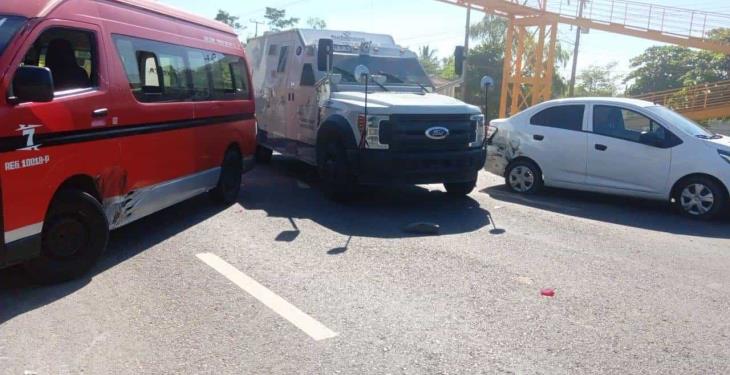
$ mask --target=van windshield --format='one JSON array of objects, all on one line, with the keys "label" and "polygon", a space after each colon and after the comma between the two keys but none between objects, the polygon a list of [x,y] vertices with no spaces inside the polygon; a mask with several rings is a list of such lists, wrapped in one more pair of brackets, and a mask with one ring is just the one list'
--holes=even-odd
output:
[{"label": "van windshield", "polygon": [[333,69],[335,73],[342,75],[342,83],[353,84],[359,84],[355,76],[355,68],[359,65],[363,65],[367,67],[372,75],[382,75],[386,77],[385,85],[420,85],[432,87],[432,84],[422,67],[416,58],[381,57],[379,56],[334,54]]},{"label": "van windshield", "polygon": [[7,46],[19,28],[22,26],[26,19],[22,17],[12,16],[6,16],[0,15],[0,55],[2,55]]}]

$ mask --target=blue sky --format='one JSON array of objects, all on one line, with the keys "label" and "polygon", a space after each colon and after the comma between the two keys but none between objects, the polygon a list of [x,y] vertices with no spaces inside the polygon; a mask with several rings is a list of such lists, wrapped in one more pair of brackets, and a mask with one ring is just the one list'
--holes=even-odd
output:
[{"label": "blue sky", "polygon": [[[312,16],[326,20],[329,29],[376,32],[393,35],[399,44],[415,49],[423,45],[429,45],[437,49],[440,56],[451,55],[455,46],[464,44],[465,9],[433,0],[271,0],[267,1],[233,0],[204,1],[198,0],[159,0],[176,7],[213,18],[219,9],[223,9],[241,18],[241,23],[248,27],[242,33],[242,37],[253,36],[254,25],[250,20],[263,21],[264,10],[267,6],[286,9],[288,15],[301,18],[300,26],[306,26],[306,20]],[[622,74],[628,71],[629,59],[639,54],[647,48],[660,43],[592,30],[589,34],[583,36],[579,62],[579,70],[593,64],[604,64],[614,61],[618,63],[616,72]],[[653,0],[657,4],[730,14],[730,2],[726,0]],[[562,43],[571,50],[575,33],[570,26],[561,26],[559,36]],[[476,22],[483,14],[473,11],[471,21]]]}]

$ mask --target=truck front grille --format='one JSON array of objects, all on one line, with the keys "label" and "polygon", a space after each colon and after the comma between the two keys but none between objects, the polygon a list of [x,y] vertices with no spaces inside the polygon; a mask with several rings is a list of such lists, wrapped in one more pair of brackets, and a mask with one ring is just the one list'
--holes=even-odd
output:
[{"label": "truck front grille", "polygon": [[[381,143],[389,144],[391,150],[402,152],[459,151],[469,149],[469,143],[474,141],[476,135],[475,128],[476,124],[470,120],[470,115],[391,115],[389,121],[381,123],[380,130]],[[426,131],[433,127],[443,127],[449,129],[449,136],[441,140],[430,139],[426,135]]]}]

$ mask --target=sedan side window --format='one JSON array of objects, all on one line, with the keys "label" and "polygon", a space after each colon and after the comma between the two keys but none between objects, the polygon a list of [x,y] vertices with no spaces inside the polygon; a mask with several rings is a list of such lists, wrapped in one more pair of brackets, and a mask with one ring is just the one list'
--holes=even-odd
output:
[{"label": "sedan side window", "polygon": [[619,107],[598,105],[593,109],[593,133],[659,147],[666,144],[672,136],[666,129],[647,117],[634,111]]},{"label": "sedan side window", "polygon": [[546,109],[533,116],[530,121],[531,125],[550,127],[568,130],[578,131],[582,131],[583,122],[585,109],[585,105],[565,105],[563,106],[557,106]]}]

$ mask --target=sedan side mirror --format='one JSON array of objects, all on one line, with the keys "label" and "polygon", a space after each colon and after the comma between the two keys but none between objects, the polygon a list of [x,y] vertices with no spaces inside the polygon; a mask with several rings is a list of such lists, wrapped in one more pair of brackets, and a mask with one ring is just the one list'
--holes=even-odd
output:
[{"label": "sedan side mirror", "polygon": [[51,71],[47,68],[32,66],[22,66],[17,69],[12,86],[13,95],[10,99],[11,102],[16,104],[28,102],[49,102],[53,100],[54,96],[54,85]]}]

